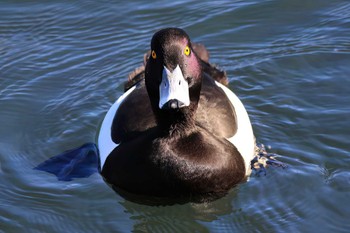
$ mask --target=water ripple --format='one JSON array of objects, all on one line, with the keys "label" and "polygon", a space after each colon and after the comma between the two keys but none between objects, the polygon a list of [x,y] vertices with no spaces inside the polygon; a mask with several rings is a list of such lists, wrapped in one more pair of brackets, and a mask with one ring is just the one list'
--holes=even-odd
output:
[{"label": "water ripple", "polygon": [[[347,232],[350,213],[345,206],[350,185],[349,175],[348,117],[350,113],[349,102],[350,6],[347,1],[243,1],[233,1],[117,2],[113,1],[87,2],[51,1],[46,4],[22,1],[4,1],[0,3],[0,114],[1,118],[0,133],[1,229],[7,232],[85,232],[264,232],[316,232]],[[52,156],[86,142],[95,141],[96,133],[106,111],[123,91],[123,85],[128,73],[141,64],[144,52],[148,50],[152,35],[156,30],[168,26],[184,27],[194,41],[205,43],[211,54],[211,61],[218,64],[227,71],[231,88],[242,100],[249,112],[258,142],[269,145],[270,151],[277,154],[279,159],[289,165],[288,169],[269,168],[266,177],[251,177],[250,181],[235,188],[225,197],[212,203],[153,207],[140,205],[126,201],[112,191],[98,175],[68,183],[59,182],[49,174],[35,172],[32,168]]]}]

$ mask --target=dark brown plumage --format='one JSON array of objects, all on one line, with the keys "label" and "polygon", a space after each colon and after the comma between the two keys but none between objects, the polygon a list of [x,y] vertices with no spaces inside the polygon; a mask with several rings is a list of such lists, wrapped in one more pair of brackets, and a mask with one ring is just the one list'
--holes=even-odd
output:
[{"label": "dark brown plumage", "polygon": [[[136,85],[135,89],[121,103],[114,117],[111,127],[111,136],[114,143],[118,145],[108,156],[102,168],[101,174],[116,190],[127,198],[132,198],[136,195],[151,197],[181,200],[200,201],[217,198],[227,193],[229,189],[244,179],[246,171],[243,158],[235,146],[226,139],[235,135],[237,128],[235,109],[222,89],[215,84],[214,80],[227,84],[226,74],[209,63],[209,54],[203,45],[191,43],[189,37],[182,29],[168,28],[157,32],[152,39],[151,46],[152,56],[150,52],[145,55],[144,65],[130,74],[125,89],[127,90]],[[173,72],[177,66],[181,68],[181,74],[187,82],[190,102],[188,106],[174,109],[159,108],[160,94],[160,84],[166,67]]]}]

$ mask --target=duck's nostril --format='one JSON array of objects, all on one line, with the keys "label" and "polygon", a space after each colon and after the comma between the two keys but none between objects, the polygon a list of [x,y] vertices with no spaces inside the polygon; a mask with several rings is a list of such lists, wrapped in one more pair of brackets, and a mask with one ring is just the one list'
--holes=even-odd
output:
[{"label": "duck's nostril", "polygon": [[172,109],[180,108],[179,107],[179,105],[178,100],[170,100],[168,103],[168,107]]},{"label": "duck's nostril", "polygon": [[187,77],[186,80],[188,83],[189,84],[193,83],[192,82],[192,78],[191,77]]},{"label": "duck's nostril", "polygon": [[178,109],[185,106],[184,105],[181,101],[180,101],[176,99],[172,99],[170,100],[166,103],[163,105],[162,109]]}]

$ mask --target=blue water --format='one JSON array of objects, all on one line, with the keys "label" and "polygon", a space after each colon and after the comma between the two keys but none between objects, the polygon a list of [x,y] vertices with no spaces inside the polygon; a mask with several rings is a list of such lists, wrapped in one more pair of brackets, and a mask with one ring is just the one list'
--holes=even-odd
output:
[{"label": "blue water", "polygon": [[[348,232],[350,227],[350,209],[347,205],[350,195],[350,148],[348,140],[350,132],[350,2],[346,0],[279,0],[257,1],[157,1],[148,3],[144,1],[101,1],[97,2],[79,1],[50,1],[43,3],[32,1],[0,1],[0,232],[310,232]],[[287,169],[269,167],[266,176],[252,176],[249,181],[236,187],[225,197],[211,203],[164,206],[156,207],[136,204],[125,200],[106,185],[99,174],[67,182],[59,181],[53,175],[32,169],[50,157],[87,142],[94,142],[102,119],[111,105],[123,92],[123,85],[129,72],[140,65],[154,32],[169,25],[186,29],[193,41],[205,44],[210,51],[211,61],[227,71],[230,82],[229,86],[241,99],[249,113],[258,143],[264,144],[269,152],[278,154],[278,159],[289,165]]]}]

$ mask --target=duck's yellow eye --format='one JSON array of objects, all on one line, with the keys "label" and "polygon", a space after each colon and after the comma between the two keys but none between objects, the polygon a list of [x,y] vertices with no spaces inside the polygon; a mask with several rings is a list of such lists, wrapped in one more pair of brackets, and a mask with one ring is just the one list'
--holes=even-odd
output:
[{"label": "duck's yellow eye", "polygon": [[157,57],[156,52],[153,50],[152,49],[151,55],[153,59],[156,59]]},{"label": "duck's yellow eye", "polygon": [[189,56],[191,52],[191,51],[189,47],[190,46],[186,46],[184,50],[184,54],[187,56]]}]

